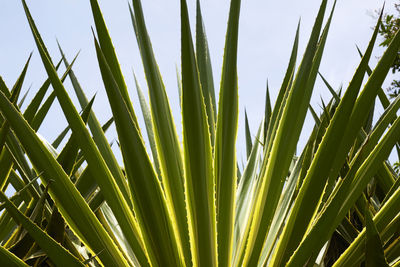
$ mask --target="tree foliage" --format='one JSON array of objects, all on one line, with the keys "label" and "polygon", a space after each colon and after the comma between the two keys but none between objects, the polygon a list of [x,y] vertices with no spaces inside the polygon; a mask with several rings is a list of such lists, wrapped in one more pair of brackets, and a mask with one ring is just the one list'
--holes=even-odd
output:
[{"label": "tree foliage", "polygon": [[[386,47],[389,45],[396,33],[400,27],[400,4],[395,4],[396,14],[387,14],[385,15],[378,33],[383,37],[383,42],[379,45]],[[392,98],[396,97],[400,92],[400,80],[394,79],[388,89],[389,95]],[[400,71],[400,50],[392,66],[392,74],[396,73]]]}]

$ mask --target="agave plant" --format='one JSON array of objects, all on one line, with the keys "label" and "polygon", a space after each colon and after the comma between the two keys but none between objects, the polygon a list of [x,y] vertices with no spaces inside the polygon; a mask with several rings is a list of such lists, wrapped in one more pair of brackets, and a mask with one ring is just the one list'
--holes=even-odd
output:
[{"label": "agave plant", "polygon": [[[371,70],[368,64],[380,24],[379,18],[367,49],[361,55],[361,61],[347,89],[335,91],[326,79],[318,72],[335,5],[323,26],[328,0],[322,0],[303,58],[296,69],[299,35],[297,30],[286,73],[274,105],[271,104],[268,87],[266,93],[265,116],[254,139],[250,132],[246,115],[247,162],[242,169],[237,162],[235,145],[238,126],[237,52],[240,0],[231,1],[219,93],[217,104],[207,39],[198,0],[195,45],[192,38],[186,0],[181,0],[181,71],[178,75],[183,130],[182,141],[178,136],[168,99],[146,27],[140,0],[132,0],[130,12],[145,72],[150,104],[137,81],[136,87],[149,143],[146,147],[119,63],[97,0],[90,0],[95,26],[93,37],[100,71],[113,115],[104,125],[100,124],[91,108],[94,100],[88,101],[69,62],[60,47],[61,61],[53,63],[25,2],[21,1],[48,78],[22,113],[21,107],[26,95],[19,100],[30,57],[12,90],[0,79],[0,108],[1,116],[0,145],[0,209],[0,266],[316,266],[400,266],[400,180],[387,159],[394,147],[399,148],[400,120],[396,113],[400,106],[399,97],[390,103],[381,87],[400,46],[400,33],[395,36],[375,68]],[[66,129],[51,143],[36,133],[56,98],[68,122]],[[319,115],[310,105],[310,97],[319,74],[333,96]],[[308,109],[314,117],[315,125],[303,150],[296,155],[296,149]],[[122,161],[117,160],[105,133],[114,122],[118,137],[117,148],[122,154]],[[69,76],[81,107],[75,107],[63,84]],[[377,97],[385,109],[376,122],[374,108]],[[6,189],[12,187],[17,192],[12,196],[5,195]],[[66,68],[60,79],[57,72],[63,62]]]}]

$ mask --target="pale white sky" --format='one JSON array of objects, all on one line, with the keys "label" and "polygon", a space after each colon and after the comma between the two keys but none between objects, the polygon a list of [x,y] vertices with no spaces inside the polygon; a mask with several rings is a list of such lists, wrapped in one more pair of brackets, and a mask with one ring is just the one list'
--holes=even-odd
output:
[{"label": "pale white sky", "polygon": [[[240,109],[238,147],[239,159],[245,155],[244,128],[244,107],[249,115],[251,131],[255,132],[263,116],[266,78],[269,79],[272,101],[276,96],[287,65],[298,20],[301,16],[301,28],[299,57],[301,57],[321,0],[297,1],[293,0],[279,1],[243,0],[241,7],[238,66]],[[104,122],[111,116],[97,64],[90,26],[94,25],[88,0],[36,0],[27,2],[37,25],[54,61],[60,58],[55,39],[58,38],[70,60],[81,49],[80,54],[74,68],[76,74],[89,99],[97,91],[94,109],[99,118]],[[384,4],[382,0],[339,0],[337,5],[320,70],[336,89],[342,84],[347,85],[359,61],[359,57],[355,47],[355,43],[365,50],[371,35],[375,20],[371,15]],[[21,70],[29,54],[33,49],[34,54],[26,80],[25,91],[32,83],[32,88],[29,96],[33,96],[46,77],[23,11],[20,1],[2,0],[0,4],[0,34],[2,41],[0,47],[0,73],[10,88]],[[180,41],[179,0],[143,0],[143,5],[148,28],[157,60],[164,79],[177,127],[181,132],[175,65],[180,65]],[[127,0],[103,0],[100,4],[111,35],[139,118],[141,118],[131,70],[135,69],[142,87],[146,90],[146,85],[140,58],[129,15]],[[229,0],[202,0],[201,4],[212,57],[215,85],[219,87],[220,74],[229,6]],[[45,125],[38,131],[44,136],[52,141],[66,125],[58,104],[53,107]],[[312,98],[312,105],[318,110],[321,95],[325,100],[331,96],[319,80]],[[195,22],[195,0],[188,0],[189,8],[192,15],[192,30]],[[386,1],[387,12],[393,11],[394,0]],[[378,48],[372,63],[374,66],[383,49]],[[313,125],[310,117],[304,127],[304,131],[310,130]],[[107,134],[111,138],[116,136],[114,131]],[[66,86],[72,92],[69,81]],[[303,138],[299,145],[305,144]],[[330,0],[329,7],[334,3]]]}]

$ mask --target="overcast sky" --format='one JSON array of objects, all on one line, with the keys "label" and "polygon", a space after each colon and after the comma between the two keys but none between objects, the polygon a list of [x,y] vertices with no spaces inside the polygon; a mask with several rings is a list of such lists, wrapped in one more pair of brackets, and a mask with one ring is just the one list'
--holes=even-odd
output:
[{"label": "overcast sky", "polygon": [[[269,80],[272,100],[276,97],[288,62],[297,24],[301,17],[300,48],[298,56],[302,55],[320,4],[321,0],[294,1],[243,0],[241,7],[238,66],[240,109],[238,145],[239,159],[244,155],[243,112],[246,107],[252,132],[255,132],[263,116],[266,79]],[[94,24],[91,13],[89,0],[36,0],[27,2],[37,25],[54,61],[58,61],[60,57],[57,49],[56,37],[60,42],[70,60],[80,49],[80,54],[74,68],[76,74],[89,99],[97,92],[94,109],[101,121],[105,122],[111,115],[107,102],[95,55],[91,29]],[[351,78],[359,61],[359,57],[355,48],[356,44],[365,49],[371,36],[376,20],[375,11],[381,8],[383,0],[338,0],[320,70],[337,90],[341,83],[346,86]],[[20,1],[2,0],[0,4],[0,34],[1,38],[0,61],[0,74],[10,88],[18,76],[30,52],[34,53],[23,90],[32,85],[30,96],[34,95],[46,77],[44,70],[26,20]],[[180,65],[180,37],[179,0],[144,0],[143,4],[147,25],[157,60],[165,83],[175,119],[175,123],[181,132],[175,65]],[[135,69],[142,87],[146,88],[141,62],[129,15],[127,0],[105,0],[99,2],[114,43],[129,90],[139,117],[141,118],[132,76],[132,69]],[[202,0],[201,4],[213,63],[215,86],[219,87],[222,60],[229,5],[229,0]],[[53,106],[46,123],[38,132],[52,141],[66,125],[58,104]],[[318,110],[321,95],[325,100],[329,98],[328,90],[318,80],[312,100],[312,105]],[[191,15],[192,29],[195,21],[195,0],[188,0]],[[375,51],[371,64],[375,65],[382,51],[379,47]],[[393,12],[394,0],[387,0],[386,5],[387,12]],[[305,131],[310,130],[313,124],[310,118],[305,126]],[[115,137],[115,131],[108,134],[111,139]],[[69,82],[65,86],[72,92]],[[334,2],[329,1],[329,9]]]}]

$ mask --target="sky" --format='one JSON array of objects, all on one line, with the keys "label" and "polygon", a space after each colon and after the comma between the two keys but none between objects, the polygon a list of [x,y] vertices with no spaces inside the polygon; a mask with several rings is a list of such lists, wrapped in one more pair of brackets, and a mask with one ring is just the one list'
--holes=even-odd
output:
[{"label": "sky", "polygon": [[[244,125],[244,110],[247,110],[251,132],[255,133],[263,117],[266,82],[268,78],[272,101],[276,98],[287,66],[298,22],[301,17],[299,57],[302,55],[320,4],[321,0],[296,1],[292,0],[280,1],[242,0],[240,20],[238,56],[239,100],[240,117],[237,147],[239,160],[245,156]],[[91,29],[94,25],[89,0],[37,0],[28,2],[28,6],[54,62],[60,59],[56,42],[56,37],[70,60],[80,51],[74,70],[89,99],[97,92],[95,103],[93,108],[102,123],[111,117],[97,62]],[[384,0],[338,0],[320,69],[320,71],[337,90],[341,85],[347,86],[360,60],[355,44],[365,51],[377,18],[376,11],[382,7]],[[31,85],[28,100],[32,97],[47,77],[39,56],[20,1],[4,0],[0,2],[0,34],[1,38],[0,51],[0,74],[10,89],[18,76],[30,52],[33,51],[33,56],[23,89],[25,92]],[[179,0],[146,0],[142,2],[148,29],[157,61],[165,83],[179,135],[181,128],[176,73],[176,66],[180,67],[180,43]],[[145,129],[141,116],[133,79],[132,70],[135,70],[142,88],[147,92],[147,87],[139,53],[130,18],[127,0],[105,0],[99,2],[119,59],[137,115],[140,119],[141,129]],[[202,0],[201,3],[213,66],[215,86],[219,88],[225,37],[229,7],[229,0]],[[66,122],[57,103],[53,107],[39,133],[51,142],[65,128]],[[320,111],[320,97],[327,101],[330,96],[329,92],[319,79],[317,81],[311,103],[316,110]],[[307,135],[313,127],[313,120],[308,115],[299,144],[299,149],[303,146]],[[195,0],[188,0],[193,31],[195,19]],[[375,65],[383,50],[377,46],[370,64]],[[392,13],[395,0],[386,0],[386,11]],[[110,131],[107,135],[110,140],[116,138],[116,131]],[[66,81],[66,88],[73,95],[70,83]],[[328,13],[334,1],[328,1]],[[73,102],[78,103],[74,96]]]}]

